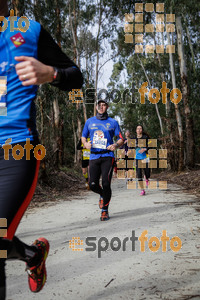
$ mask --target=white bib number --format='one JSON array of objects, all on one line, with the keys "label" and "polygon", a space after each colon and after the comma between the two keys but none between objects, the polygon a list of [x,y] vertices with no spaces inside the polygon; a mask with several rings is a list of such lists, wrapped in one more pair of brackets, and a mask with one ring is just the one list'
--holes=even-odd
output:
[{"label": "white bib number", "polygon": [[83,158],[86,160],[90,158],[90,151],[83,151]]},{"label": "white bib number", "polygon": [[107,143],[107,139],[105,138],[94,137],[93,140],[93,142],[92,147],[95,148],[102,149],[106,149]]},{"label": "white bib number", "polygon": [[0,76],[0,116],[7,116],[7,76]]}]

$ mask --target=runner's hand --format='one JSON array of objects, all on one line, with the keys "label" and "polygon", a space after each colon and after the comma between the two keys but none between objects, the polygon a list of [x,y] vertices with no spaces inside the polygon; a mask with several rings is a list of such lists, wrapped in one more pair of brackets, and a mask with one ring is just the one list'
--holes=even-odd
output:
[{"label": "runner's hand", "polygon": [[45,65],[36,59],[32,57],[24,56],[17,56],[19,57],[15,57],[15,58],[19,63],[16,64],[15,69],[16,67],[16,72],[22,82],[22,86],[39,85],[47,82],[51,82],[53,81],[54,69],[53,67]]},{"label": "runner's hand", "polygon": [[146,148],[144,148],[140,150],[137,152],[142,153],[146,151]]},{"label": "runner's hand", "polygon": [[91,146],[91,141],[87,142],[85,142],[84,147],[89,150],[90,150],[92,145]]},{"label": "runner's hand", "polygon": [[116,144],[112,144],[108,146],[107,149],[108,150],[115,151],[117,147]]}]

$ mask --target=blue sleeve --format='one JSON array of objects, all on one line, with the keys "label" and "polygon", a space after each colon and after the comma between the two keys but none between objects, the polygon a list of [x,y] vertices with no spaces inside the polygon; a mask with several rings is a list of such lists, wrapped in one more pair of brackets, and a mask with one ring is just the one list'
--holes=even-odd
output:
[{"label": "blue sleeve", "polygon": [[121,133],[120,127],[117,121],[116,120],[116,124],[114,134],[117,138],[117,140],[121,139],[124,140]]},{"label": "blue sleeve", "polygon": [[87,138],[89,135],[88,122],[88,120],[87,120],[83,129],[82,133],[82,137],[83,137]]}]

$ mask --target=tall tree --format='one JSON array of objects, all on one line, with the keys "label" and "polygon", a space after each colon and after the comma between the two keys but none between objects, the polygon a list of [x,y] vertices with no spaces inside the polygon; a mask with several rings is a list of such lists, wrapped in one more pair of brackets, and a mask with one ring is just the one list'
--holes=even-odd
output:
[{"label": "tall tree", "polygon": [[189,167],[194,167],[194,143],[193,124],[193,118],[191,112],[191,108],[190,110],[188,95],[189,97],[189,91],[187,75],[186,62],[185,63],[186,58],[184,54],[183,39],[183,32],[182,28],[181,17],[176,17],[177,39],[178,49],[178,53],[180,69],[181,79],[182,95],[183,99],[185,116],[186,124],[186,135],[187,139],[186,148],[186,165]]}]

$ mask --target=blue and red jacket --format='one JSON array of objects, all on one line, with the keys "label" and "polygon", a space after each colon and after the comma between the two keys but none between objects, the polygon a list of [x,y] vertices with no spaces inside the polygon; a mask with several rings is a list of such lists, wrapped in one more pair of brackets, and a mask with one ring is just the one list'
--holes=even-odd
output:
[{"label": "blue and red jacket", "polygon": [[[10,32],[10,23],[8,20],[8,26],[6,30],[0,33],[0,84],[2,79],[6,78],[7,82],[7,95],[3,96],[0,95],[0,147],[4,144],[6,140],[11,138],[13,143],[23,142],[29,137],[31,141],[37,136],[36,125],[36,114],[34,101],[36,97],[38,87],[36,85],[26,86],[28,87],[23,86],[16,73],[15,66],[18,62],[15,60],[15,56],[26,56],[33,57],[50,66],[57,67],[61,75],[59,83],[54,85],[63,90],[70,90],[74,88],[81,88],[82,84],[82,75],[79,69],[61,50],[48,33],[38,22],[29,20],[30,24],[29,29],[25,32],[18,31]],[[15,25],[18,24],[16,20]]]}]

